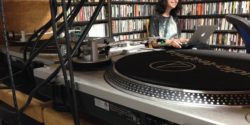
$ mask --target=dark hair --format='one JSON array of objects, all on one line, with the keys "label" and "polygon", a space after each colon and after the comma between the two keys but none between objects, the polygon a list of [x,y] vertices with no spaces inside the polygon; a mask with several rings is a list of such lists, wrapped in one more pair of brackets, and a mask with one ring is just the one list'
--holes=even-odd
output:
[{"label": "dark hair", "polygon": [[[168,0],[159,0],[156,6],[156,12],[159,14],[163,14],[164,13],[166,9],[166,5]],[[172,9],[170,13],[170,15],[174,16],[175,17],[176,17],[178,12],[180,11],[182,7],[181,6],[181,0],[179,0],[178,4],[177,4],[176,8]]]}]

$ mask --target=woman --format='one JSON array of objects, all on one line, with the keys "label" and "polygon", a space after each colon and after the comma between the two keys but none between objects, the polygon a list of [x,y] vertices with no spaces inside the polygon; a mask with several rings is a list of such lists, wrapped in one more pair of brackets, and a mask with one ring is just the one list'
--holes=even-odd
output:
[{"label": "woman", "polygon": [[176,48],[181,48],[181,44],[187,42],[188,40],[189,39],[180,38],[180,34],[181,34],[179,22],[177,18],[177,14],[180,9],[181,9],[180,0],[159,0],[158,5],[157,3],[156,10],[157,14],[150,19],[149,31],[150,37],[157,37],[164,38],[164,42],[158,42],[152,43],[153,47],[168,46],[172,46]]}]

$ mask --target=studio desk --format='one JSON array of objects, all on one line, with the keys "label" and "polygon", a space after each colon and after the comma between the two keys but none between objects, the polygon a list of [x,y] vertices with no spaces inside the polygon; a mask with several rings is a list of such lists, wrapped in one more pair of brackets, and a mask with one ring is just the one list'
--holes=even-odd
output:
[{"label": "studio desk", "polygon": [[[198,95],[204,95],[203,100],[209,99],[214,102],[214,101],[233,100],[237,98],[241,104],[241,100],[245,101],[242,107],[236,103],[238,105],[233,106],[227,103],[218,103],[218,105],[207,105],[205,101],[204,101],[204,105],[199,105],[199,103],[191,102],[184,103],[166,100],[154,100],[156,96],[148,96],[149,98],[134,96],[134,93],[130,94],[124,90],[122,91],[118,90],[117,83],[113,82],[107,83],[107,80],[115,80],[120,77],[110,71],[105,74],[105,70],[99,70],[95,71],[89,71],[82,73],[82,71],[74,71],[75,81],[77,84],[77,88],[81,93],[79,94],[81,98],[77,101],[82,105],[78,108],[86,108],[84,110],[92,115],[116,125],[132,125],[127,123],[136,123],[147,125],[165,125],[165,123],[172,125],[250,125],[250,109],[249,107],[250,101],[249,90],[242,94],[234,93],[229,95],[224,93],[222,94],[215,94],[216,98],[211,99],[206,97],[212,95],[209,93],[202,93]],[[202,62],[209,62],[204,59],[203,55],[211,54],[214,56],[225,57],[223,62],[228,62],[233,61],[233,64],[239,64],[240,61],[243,66],[246,66],[247,71],[250,71],[248,66],[250,59],[250,55],[235,54],[224,52],[217,52],[201,50],[197,51],[189,50],[179,50],[174,51],[163,51],[147,53],[150,57],[157,57],[153,55],[161,54],[168,55],[180,58],[179,56],[183,57],[183,53],[197,56],[198,53]],[[32,102],[38,107],[36,114],[40,117],[40,121],[47,125],[53,125],[57,124],[64,125],[68,125],[72,124],[72,119],[69,114],[59,113],[52,109],[50,103],[44,102],[37,102],[39,103]],[[37,78],[44,79],[55,70],[55,67],[51,66],[36,69],[34,73]],[[132,62],[134,60],[120,61],[132,57],[138,57],[137,53],[135,56],[128,56],[117,61],[116,62],[116,66],[120,64],[125,64],[129,66],[128,64],[143,64]],[[191,96],[182,96],[183,98],[188,97],[192,97],[194,100],[201,97],[193,98],[197,91],[178,91],[178,90],[173,94],[167,94],[172,97],[182,95],[180,94],[176,94],[176,92],[185,92],[184,95],[188,92],[190,94],[192,92]],[[132,86],[133,82],[125,82],[125,84],[120,84],[122,87],[130,89],[141,87],[141,80],[136,86]],[[160,91],[155,91],[151,92],[162,92],[163,88],[166,94],[175,89],[167,87],[162,87]],[[55,80],[59,83],[63,83],[63,76],[60,72]],[[35,115],[29,115],[32,111],[27,110],[25,113],[34,119]],[[141,57],[146,59],[145,54],[135,59],[145,61]],[[196,64],[206,71],[206,67],[196,62],[194,63]],[[241,79],[236,79],[233,83],[238,83],[233,85],[239,85]],[[249,87],[248,82],[249,78],[241,77],[247,79],[245,87]],[[221,74],[227,75],[218,69],[212,71],[217,71]],[[236,58],[237,56],[237,63],[231,58],[232,56]],[[84,123],[89,120],[83,119],[83,124],[87,124],[90,122]],[[133,71],[140,66],[128,69]],[[3,98],[7,98],[11,99],[11,93],[8,97],[0,97]],[[106,124],[102,122],[92,123],[95,124]],[[197,70],[191,70],[197,72],[201,70],[197,68]],[[229,82],[220,82],[228,85]],[[35,109],[33,105],[28,108]],[[157,86],[149,86],[158,89]],[[148,87],[149,83],[144,84]],[[188,59],[189,55],[184,57]],[[105,76],[110,79],[104,79]],[[164,56],[156,56],[160,58]],[[192,69],[196,65],[192,65]],[[113,66],[112,71],[115,72]],[[217,59],[218,62],[220,61],[218,57]],[[125,116],[132,116],[130,117],[123,117]],[[6,94],[0,94],[4,96]],[[23,100],[26,97],[22,97]],[[188,98],[187,101],[191,101]],[[213,64],[218,64],[216,63],[210,63]],[[200,75],[205,76],[209,75]]]},{"label": "studio desk", "polygon": [[[50,101],[45,102],[40,100],[36,98],[33,98],[30,105],[28,107],[24,112],[21,117],[24,122],[23,125],[74,125],[73,117],[70,113],[64,112],[55,111],[52,107],[52,102]],[[13,103],[12,90],[10,89],[0,89],[0,125],[11,125],[15,124],[14,119],[16,119],[16,116],[12,114],[12,115],[8,113],[7,114],[3,113],[6,109],[4,108],[8,107],[8,109],[12,109],[12,111],[15,111],[13,107],[14,107]],[[105,123],[97,119],[83,114],[82,116],[81,114],[81,125],[108,125]],[[16,94],[19,108],[23,106],[25,103],[28,97],[28,95],[22,92],[16,90]],[[22,53],[20,52],[20,48],[16,47],[10,47],[10,52],[12,59],[17,59],[22,58]],[[44,62],[48,65],[51,65],[55,63],[57,59],[56,59],[51,56],[45,57],[47,56],[42,56],[44,57],[39,57],[35,59]],[[5,54],[5,49],[1,47],[1,52]],[[6,86],[0,83],[1,87],[6,87]],[[7,118],[7,120],[4,119]],[[14,81],[17,82],[19,81]]]}]

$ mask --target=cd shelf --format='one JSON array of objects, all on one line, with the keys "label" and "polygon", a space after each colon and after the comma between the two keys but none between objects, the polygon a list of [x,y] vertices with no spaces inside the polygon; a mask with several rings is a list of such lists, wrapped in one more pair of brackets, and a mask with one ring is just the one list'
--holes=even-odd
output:
[{"label": "cd shelf", "polygon": [[[200,25],[199,22],[200,20],[204,19],[206,23],[202,23],[204,26],[208,22],[212,24],[216,24],[220,27],[225,27],[215,31],[213,38],[209,39],[213,41],[209,42],[213,48],[222,48],[229,49],[231,46],[231,49],[244,49],[244,43],[240,38],[236,31],[231,24],[227,24],[223,26],[220,25],[225,23],[225,16],[231,13],[245,18],[250,20],[250,0],[203,0],[183,0],[182,3],[183,8],[182,9],[183,12],[180,12],[178,17],[182,28],[181,30],[185,38],[185,35],[190,37],[196,27]],[[100,19],[95,22],[97,24],[105,23],[108,25],[110,38],[111,37],[119,38],[115,40],[123,40],[127,38],[132,38],[129,36],[137,34],[136,38],[142,36],[147,38],[146,31],[146,20],[149,20],[150,16],[155,14],[154,9],[156,4],[158,0],[137,0],[139,1],[132,0],[128,1],[116,0],[108,0],[104,5],[105,10],[102,15],[105,15],[105,19]],[[138,20],[142,22],[140,23],[137,22],[132,25],[140,24],[139,29],[137,25],[131,28],[130,26],[125,27],[125,25],[130,24],[130,20]],[[225,39],[229,39],[224,41],[235,40],[239,40],[239,43],[230,45],[230,42],[214,42],[219,39],[223,41]],[[87,2],[84,7],[89,6],[95,6],[98,4],[98,0],[92,0],[92,2]],[[77,21],[72,25],[77,26],[85,25],[89,21]],[[184,27],[190,25],[190,22],[186,23],[182,23],[187,20],[191,20],[192,27]],[[241,5],[245,6],[244,9],[240,9],[235,5]],[[205,10],[206,7],[214,9],[210,10]],[[206,20],[212,20],[212,23],[208,21]],[[71,5],[74,6],[75,2]],[[229,5],[227,6],[221,6],[222,5]],[[137,35],[141,33],[143,35]],[[192,9],[188,8],[191,6]],[[146,39],[144,38],[138,38],[141,39]],[[232,37],[231,39],[227,37]]]}]

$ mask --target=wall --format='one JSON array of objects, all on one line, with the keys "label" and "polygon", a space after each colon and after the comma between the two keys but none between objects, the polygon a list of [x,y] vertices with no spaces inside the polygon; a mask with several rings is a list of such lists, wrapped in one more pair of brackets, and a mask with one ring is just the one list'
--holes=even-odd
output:
[{"label": "wall", "polygon": [[[49,4],[49,0],[4,0],[4,5],[6,20],[7,27],[7,31],[18,33],[20,33],[21,30],[25,31],[27,33],[32,33],[48,21],[50,17]],[[1,31],[0,32],[2,38],[2,28],[0,24]]]}]

